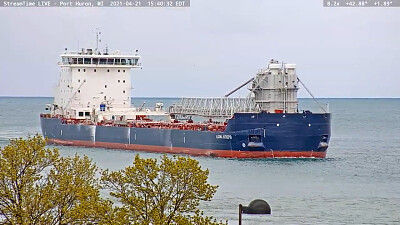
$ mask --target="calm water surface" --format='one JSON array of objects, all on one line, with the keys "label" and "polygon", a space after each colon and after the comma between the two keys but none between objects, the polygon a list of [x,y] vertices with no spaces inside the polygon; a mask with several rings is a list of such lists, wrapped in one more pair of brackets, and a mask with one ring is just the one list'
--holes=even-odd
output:
[{"label": "calm water surface", "polygon": [[[272,215],[264,216],[244,215],[242,224],[400,224],[400,99],[321,99],[320,102],[329,102],[332,115],[332,138],[326,159],[226,159],[197,157],[203,167],[210,169],[210,183],[220,185],[213,200],[202,204],[202,209],[208,214],[223,220],[229,220],[229,224],[237,224],[237,208],[240,203],[246,205],[255,198],[265,199],[271,205]],[[39,114],[44,111],[44,104],[52,102],[52,98],[12,98],[0,97],[0,146],[6,145],[9,139],[40,133]],[[116,170],[131,164],[136,152],[104,149],[96,149],[72,147],[59,147],[62,155],[72,155],[76,153],[89,156],[100,168]],[[177,99],[165,99],[137,98],[132,100],[137,106],[145,101],[147,106],[153,106],[155,102],[162,101],[166,107]],[[317,109],[311,99],[300,99],[301,108]],[[160,157],[160,154],[146,153],[138,153],[143,157]]]}]

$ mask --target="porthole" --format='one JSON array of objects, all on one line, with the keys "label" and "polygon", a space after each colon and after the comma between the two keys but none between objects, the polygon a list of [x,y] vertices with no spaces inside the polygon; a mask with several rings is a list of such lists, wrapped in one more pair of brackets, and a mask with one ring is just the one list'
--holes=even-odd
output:
[{"label": "porthole", "polygon": [[117,71],[120,72],[120,70]]},{"label": "porthole", "polygon": [[125,70],[122,71],[125,73]]},{"label": "porthole", "polygon": [[123,80],[123,83],[125,83],[125,80]]},{"label": "porthole", "polygon": [[110,72],[109,68],[107,71],[108,72]]},{"label": "porthole", "polygon": [[120,80],[118,80],[118,83],[120,83]]},{"label": "porthole", "polygon": [[123,93],[125,93],[125,90],[123,90]]},{"label": "porthole", "polygon": [[84,72],[86,72],[85,68],[83,71]]},{"label": "porthole", "polygon": [[96,72],[96,69],[94,69],[94,72]]},{"label": "porthole", "polygon": [[78,93],[80,93],[80,90],[78,90]]},{"label": "porthole", "polygon": [[105,85],[105,88],[107,88],[107,85]]},{"label": "porthole", "polygon": [[280,125],[278,122],[276,126],[279,127]]},{"label": "porthole", "polygon": [[78,82],[80,82],[80,79],[78,79]]},{"label": "porthole", "polygon": [[80,72],[80,69],[78,69],[78,72]]}]

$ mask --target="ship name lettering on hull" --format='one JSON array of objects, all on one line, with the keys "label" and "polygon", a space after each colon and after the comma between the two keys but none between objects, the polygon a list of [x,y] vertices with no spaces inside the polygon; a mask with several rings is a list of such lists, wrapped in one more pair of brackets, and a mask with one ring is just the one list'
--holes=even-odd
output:
[{"label": "ship name lettering on hull", "polygon": [[216,135],[216,139],[232,139],[232,136],[230,135]]}]

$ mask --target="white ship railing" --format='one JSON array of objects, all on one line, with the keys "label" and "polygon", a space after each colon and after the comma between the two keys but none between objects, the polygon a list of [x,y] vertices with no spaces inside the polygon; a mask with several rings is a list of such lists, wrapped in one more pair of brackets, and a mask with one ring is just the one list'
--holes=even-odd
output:
[{"label": "white ship railing", "polygon": [[139,52],[122,52],[118,51],[105,53],[103,52],[98,52],[94,51],[90,53],[86,52],[78,51],[65,51],[60,54],[63,56],[74,56],[78,57],[89,56],[111,56],[109,57],[118,56],[139,56],[138,53]]}]

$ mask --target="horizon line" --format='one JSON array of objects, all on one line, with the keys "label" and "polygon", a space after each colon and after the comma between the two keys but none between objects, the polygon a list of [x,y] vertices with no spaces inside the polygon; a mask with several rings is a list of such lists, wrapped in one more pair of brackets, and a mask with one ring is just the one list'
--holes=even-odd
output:
[{"label": "horizon line", "polygon": [[[400,97],[316,97],[316,99],[400,99]],[[0,95],[0,98],[55,98],[52,96],[14,96]],[[200,98],[198,97],[171,97],[147,96],[131,96],[131,98],[166,98],[171,99],[190,98]],[[312,97],[298,97],[298,99],[312,99]],[[223,98],[223,96],[221,97],[217,96],[219,97],[204,97],[205,98]],[[202,98],[204,98],[203,97],[199,97]]]}]

